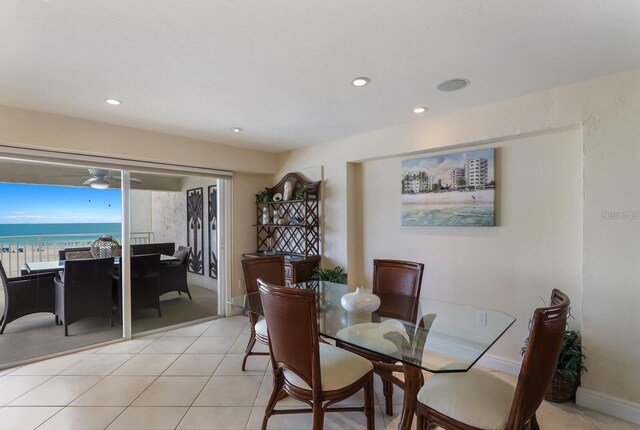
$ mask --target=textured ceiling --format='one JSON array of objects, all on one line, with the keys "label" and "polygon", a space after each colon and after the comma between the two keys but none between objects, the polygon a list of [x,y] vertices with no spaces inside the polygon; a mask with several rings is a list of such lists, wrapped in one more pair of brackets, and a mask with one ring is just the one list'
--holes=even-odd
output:
[{"label": "textured ceiling", "polygon": [[[369,0],[273,0],[200,1],[192,0],[5,0],[0,15],[0,104],[50,112],[204,139],[234,145],[276,151],[297,148],[469,107],[620,71],[640,67],[640,0],[576,1],[532,0]],[[461,76],[471,80],[470,87],[455,93],[440,93],[434,89],[440,81]],[[349,83],[356,76],[371,77],[370,85],[357,89]],[[428,106],[431,111],[418,117],[411,112],[414,106]],[[115,107],[103,103],[103,98],[121,99],[125,104]],[[242,127],[245,131],[234,134],[230,127]]]}]

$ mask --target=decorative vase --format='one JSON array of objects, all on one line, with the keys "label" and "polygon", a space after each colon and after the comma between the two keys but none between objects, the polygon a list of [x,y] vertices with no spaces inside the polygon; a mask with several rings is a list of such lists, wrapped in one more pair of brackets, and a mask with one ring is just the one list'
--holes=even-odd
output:
[{"label": "decorative vase", "polygon": [[278,209],[274,209],[273,214],[273,224],[279,224],[280,216],[279,218],[279,214],[277,210]]},{"label": "decorative vase", "polygon": [[267,207],[263,207],[262,212],[262,224],[264,225],[268,225],[269,223],[269,215]]},{"label": "decorative vase", "polygon": [[109,236],[102,236],[93,242],[91,246],[91,253],[94,258],[104,258],[120,256],[120,248],[119,244],[113,237]]},{"label": "decorative vase", "polygon": [[357,287],[355,292],[344,294],[341,299],[341,304],[343,308],[349,312],[374,312],[380,307],[380,298],[374,294],[366,292],[363,287]]},{"label": "decorative vase", "polygon": [[292,195],[292,187],[290,182],[288,181],[286,181],[284,185],[284,187],[283,200],[286,201],[290,200]]}]

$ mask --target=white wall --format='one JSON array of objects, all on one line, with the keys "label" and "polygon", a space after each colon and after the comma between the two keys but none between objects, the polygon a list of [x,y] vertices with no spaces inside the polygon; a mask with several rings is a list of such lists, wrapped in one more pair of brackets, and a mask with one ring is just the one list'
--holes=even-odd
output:
[{"label": "white wall", "polygon": [[[559,288],[571,296],[576,325],[580,322],[582,303],[582,137],[579,131],[573,130],[502,142],[490,146],[496,148],[497,212],[497,227],[401,227],[401,197],[400,192],[401,158],[390,158],[362,163],[362,208],[361,212],[363,263],[364,271],[360,277],[366,286],[372,284],[373,258],[395,258],[424,262],[423,295],[431,298],[508,311],[517,318],[517,322],[493,348],[492,353],[500,358],[519,362],[521,341],[528,335],[528,323],[533,307],[548,302],[551,288]],[[350,261],[350,276],[353,271]]]},{"label": "white wall", "polygon": [[[243,173],[234,175],[231,186],[232,190],[232,244],[230,252],[232,256],[232,268],[230,289],[227,293],[229,297],[245,293],[241,265],[242,253],[255,252],[257,248],[256,231],[255,225],[257,220],[257,214],[255,202],[255,195],[266,187],[273,185],[271,177],[267,175],[255,175]],[[227,306],[227,313],[231,315],[241,313],[241,309]]]},{"label": "white wall", "polygon": [[197,167],[271,174],[276,171],[276,155],[271,153],[235,147],[214,142],[199,140],[161,133],[70,117],[3,106],[0,106],[0,145],[8,145],[26,148],[52,150],[81,154],[110,157]]},{"label": "white wall", "polygon": [[[640,278],[637,271],[640,240],[638,219],[611,220],[603,217],[605,211],[640,210],[640,182],[636,179],[640,162],[640,120],[640,69],[440,116],[428,114],[423,121],[370,132],[280,155],[280,174],[310,166],[323,165],[325,179],[325,239],[327,263],[351,266],[351,260],[357,260],[357,254],[349,244],[349,227],[356,228],[348,219],[350,203],[347,177],[348,163],[400,155],[408,155],[432,149],[442,149],[537,135],[569,127],[580,130],[582,139],[584,188],[582,217],[576,217],[575,222],[583,225],[582,252],[576,258],[582,258],[582,327],[589,371],[582,379],[583,388],[613,398],[616,403],[631,405],[634,420],[640,421],[640,374],[637,370],[640,353]],[[527,263],[514,280],[520,285],[528,285],[534,280],[545,279],[549,290],[561,282],[556,273],[546,278],[546,267]],[[516,333],[505,339],[511,344],[497,347],[502,351],[515,349],[519,337]],[[493,267],[499,273],[511,273],[507,264]],[[540,200],[546,198],[543,190],[535,190],[531,197]],[[449,269],[453,272],[467,269],[457,265]],[[464,299],[477,300],[482,291]],[[540,301],[535,300],[528,304],[532,310]],[[454,252],[450,246],[441,252]],[[430,288],[425,283],[425,295]],[[534,240],[537,250],[541,244]]]},{"label": "white wall", "polygon": [[186,212],[186,198],[184,192],[175,192],[153,191],[151,193],[152,207],[152,230],[154,234],[154,242],[172,242],[176,243],[176,248],[181,245],[186,246],[187,241]]},{"label": "white wall", "polygon": [[152,192],[145,190],[131,190],[130,193],[131,196],[130,201],[130,230],[132,233],[139,232],[152,232]]}]

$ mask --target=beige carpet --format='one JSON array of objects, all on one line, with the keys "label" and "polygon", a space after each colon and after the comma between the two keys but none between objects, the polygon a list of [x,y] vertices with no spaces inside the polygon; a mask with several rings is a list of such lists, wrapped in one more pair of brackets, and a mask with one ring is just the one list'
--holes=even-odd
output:
[{"label": "beige carpet", "polygon": [[[103,318],[88,318],[69,325],[69,337],[64,337],[64,327],[55,325],[53,314],[40,313],[26,316],[7,325],[4,334],[0,335],[0,367],[10,364],[38,357],[92,345],[122,337],[122,325],[117,319],[114,327],[110,327],[109,321]],[[158,318],[156,310],[142,310],[134,313],[132,330],[135,334],[217,315],[217,293],[200,287],[190,286],[192,301],[185,294],[167,293],[161,297],[162,318]],[[4,296],[0,291],[0,309],[4,309]]]}]

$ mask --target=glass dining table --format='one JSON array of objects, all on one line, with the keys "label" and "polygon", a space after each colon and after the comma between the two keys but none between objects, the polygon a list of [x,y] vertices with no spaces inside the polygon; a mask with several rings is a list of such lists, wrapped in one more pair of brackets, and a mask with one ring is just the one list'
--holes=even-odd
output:
[{"label": "glass dining table", "polygon": [[[379,292],[382,306],[374,313],[348,312],[341,305],[341,297],[352,290],[348,286],[324,281],[309,281],[293,285],[292,288],[314,289],[317,293],[318,323],[320,335],[341,343],[378,354],[387,361],[400,363],[404,376],[404,391],[403,409],[398,429],[410,429],[415,411],[417,397],[422,381],[421,370],[433,373],[467,372],[506,331],[515,322],[515,318],[500,311],[422,298],[416,299],[412,297]],[[250,312],[263,315],[259,292],[229,297],[228,304],[245,309]]]}]

